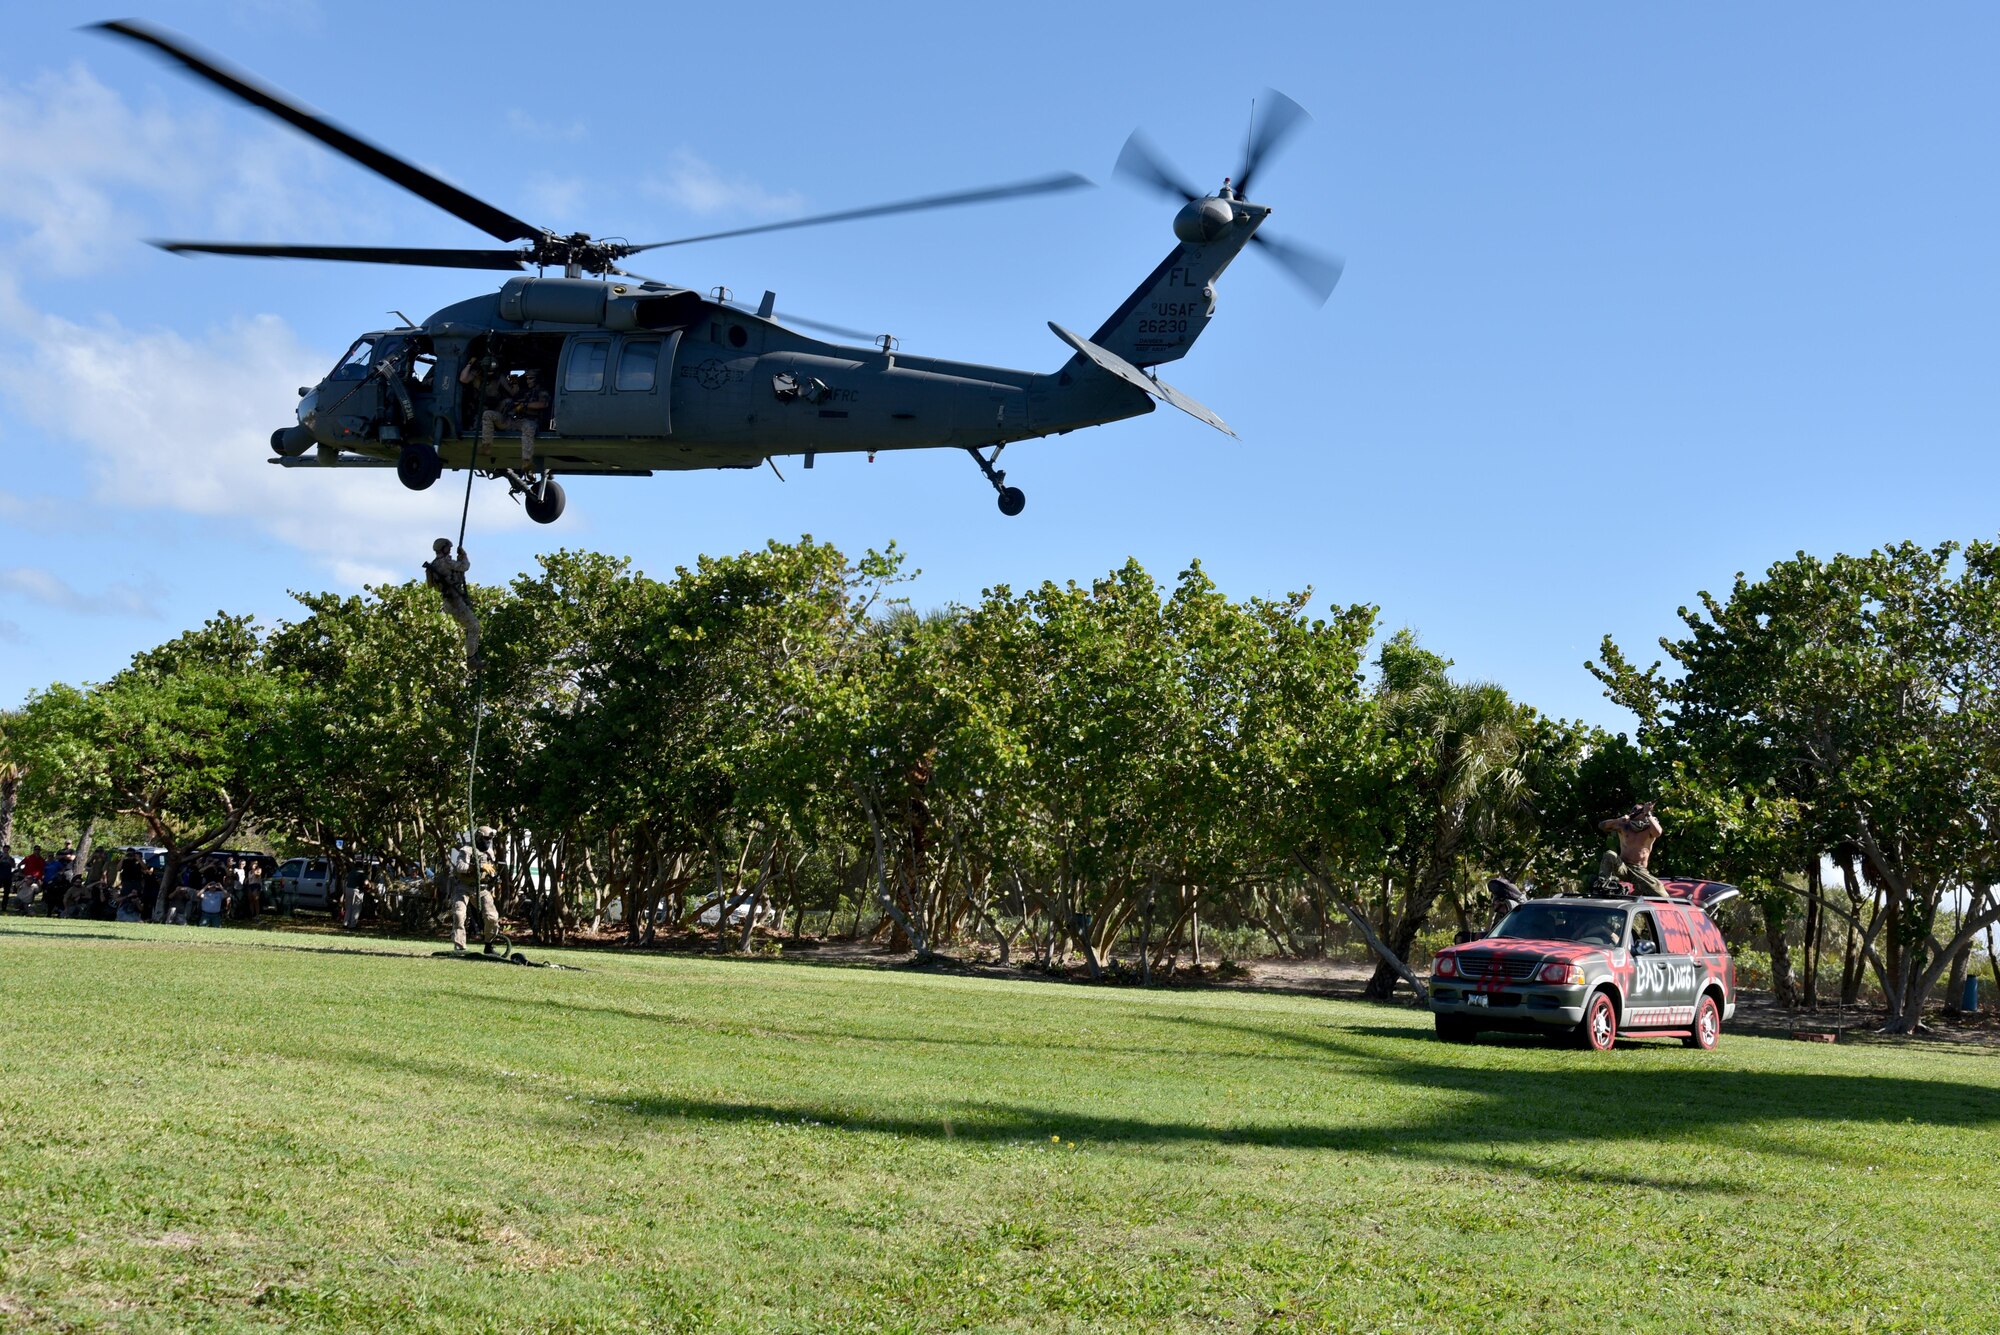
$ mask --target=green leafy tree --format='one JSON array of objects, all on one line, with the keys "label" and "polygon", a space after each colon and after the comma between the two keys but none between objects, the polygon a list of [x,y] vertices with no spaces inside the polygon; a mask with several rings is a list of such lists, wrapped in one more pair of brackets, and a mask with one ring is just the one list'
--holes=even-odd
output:
[{"label": "green leafy tree", "polygon": [[[1882,899],[1887,957],[1871,955],[1888,1002],[1887,1029],[1907,1033],[1920,1024],[1922,1003],[1959,952],[2000,915],[1994,901],[2000,738],[2000,550],[1988,542],[1927,548],[1905,543],[1867,554],[1822,560],[1801,553],[1753,581],[1739,575],[1725,600],[1703,593],[1700,610],[1681,609],[1687,635],[1660,641],[1677,672],[1637,668],[1607,636],[1595,671],[1612,697],[1640,717],[1642,744],[1670,762],[1682,810],[1711,831],[1718,862],[1764,891],[1766,910],[1781,914],[1786,896],[1812,894],[1833,914],[1850,914],[1799,873],[1831,851],[1854,848]],[[1956,916],[1943,911],[1954,899],[1966,905]]]}]

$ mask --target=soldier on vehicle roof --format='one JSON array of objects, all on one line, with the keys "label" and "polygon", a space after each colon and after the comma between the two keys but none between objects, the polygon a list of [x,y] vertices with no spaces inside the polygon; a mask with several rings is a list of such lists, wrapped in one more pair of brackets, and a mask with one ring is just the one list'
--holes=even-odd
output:
[{"label": "soldier on vehicle roof", "polygon": [[1614,886],[1621,880],[1631,880],[1645,893],[1659,895],[1664,893],[1661,883],[1649,870],[1650,851],[1664,830],[1654,812],[1654,802],[1646,801],[1636,805],[1623,815],[1608,818],[1598,823],[1600,832],[1617,834],[1620,846],[1615,850],[1606,850],[1600,860],[1598,879]]}]

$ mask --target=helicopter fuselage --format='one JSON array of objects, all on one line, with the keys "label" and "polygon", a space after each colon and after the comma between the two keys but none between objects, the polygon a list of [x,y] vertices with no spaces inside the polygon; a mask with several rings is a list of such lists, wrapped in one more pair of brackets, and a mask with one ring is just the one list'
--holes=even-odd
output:
[{"label": "helicopter fuselage", "polygon": [[[366,334],[300,406],[301,431],[279,433],[281,453],[317,445],[320,463],[345,454],[392,461],[412,442],[429,441],[446,467],[509,468],[519,460],[519,442],[503,436],[481,449],[477,390],[461,383],[460,370],[474,362],[490,377],[534,368],[550,394],[551,410],[537,437],[538,464],[556,473],[617,473],[760,466],[770,457],[1003,444],[1139,415],[1154,408],[1150,395],[1113,377],[1070,369],[1040,373],[840,345],[803,335],[774,320],[679,289],[564,278],[518,278],[494,293],[445,307],[418,326]],[[393,379],[401,381],[412,412],[405,422]]]}]

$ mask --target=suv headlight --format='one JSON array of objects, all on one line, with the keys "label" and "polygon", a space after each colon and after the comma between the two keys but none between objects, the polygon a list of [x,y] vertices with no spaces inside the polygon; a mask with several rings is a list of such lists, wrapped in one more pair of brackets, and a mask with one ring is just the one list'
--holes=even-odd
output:
[{"label": "suv headlight", "polygon": [[1583,984],[1584,974],[1580,966],[1552,962],[1542,966],[1539,972],[1540,981],[1555,984]]},{"label": "suv headlight", "polygon": [[1455,977],[1457,973],[1457,967],[1455,957],[1448,955],[1440,955],[1434,961],[1433,971],[1435,976],[1446,977]]}]

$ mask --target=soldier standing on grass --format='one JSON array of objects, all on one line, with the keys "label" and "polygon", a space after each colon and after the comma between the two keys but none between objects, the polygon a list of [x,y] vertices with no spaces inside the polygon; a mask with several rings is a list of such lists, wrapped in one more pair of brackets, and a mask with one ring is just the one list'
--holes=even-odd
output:
[{"label": "soldier standing on grass", "polygon": [[1608,818],[1598,824],[1600,832],[1617,834],[1619,844],[1618,850],[1606,850],[1600,861],[1597,879],[1614,883],[1626,879],[1635,882],[1644,893],[1659,895],[1664,893],[1661,883],[1649,870],[1650,849],[1664,831],[1654,811],[1654,802],[1648,801],[1636,805],[1623,815]]},{"label": "soldier standing on grass", "polygon": [[450,889],[449,902],[453,926],[452,945],[454,951],[463,951],[466,943],[467,900],[476,894],[484,925],[484,935],[489,944],[500,937],[500,921],[491,886],[497,870],[492,851],[492,842],[497,832],[491,826],[483,826],[453,850],[450,860]]}]

